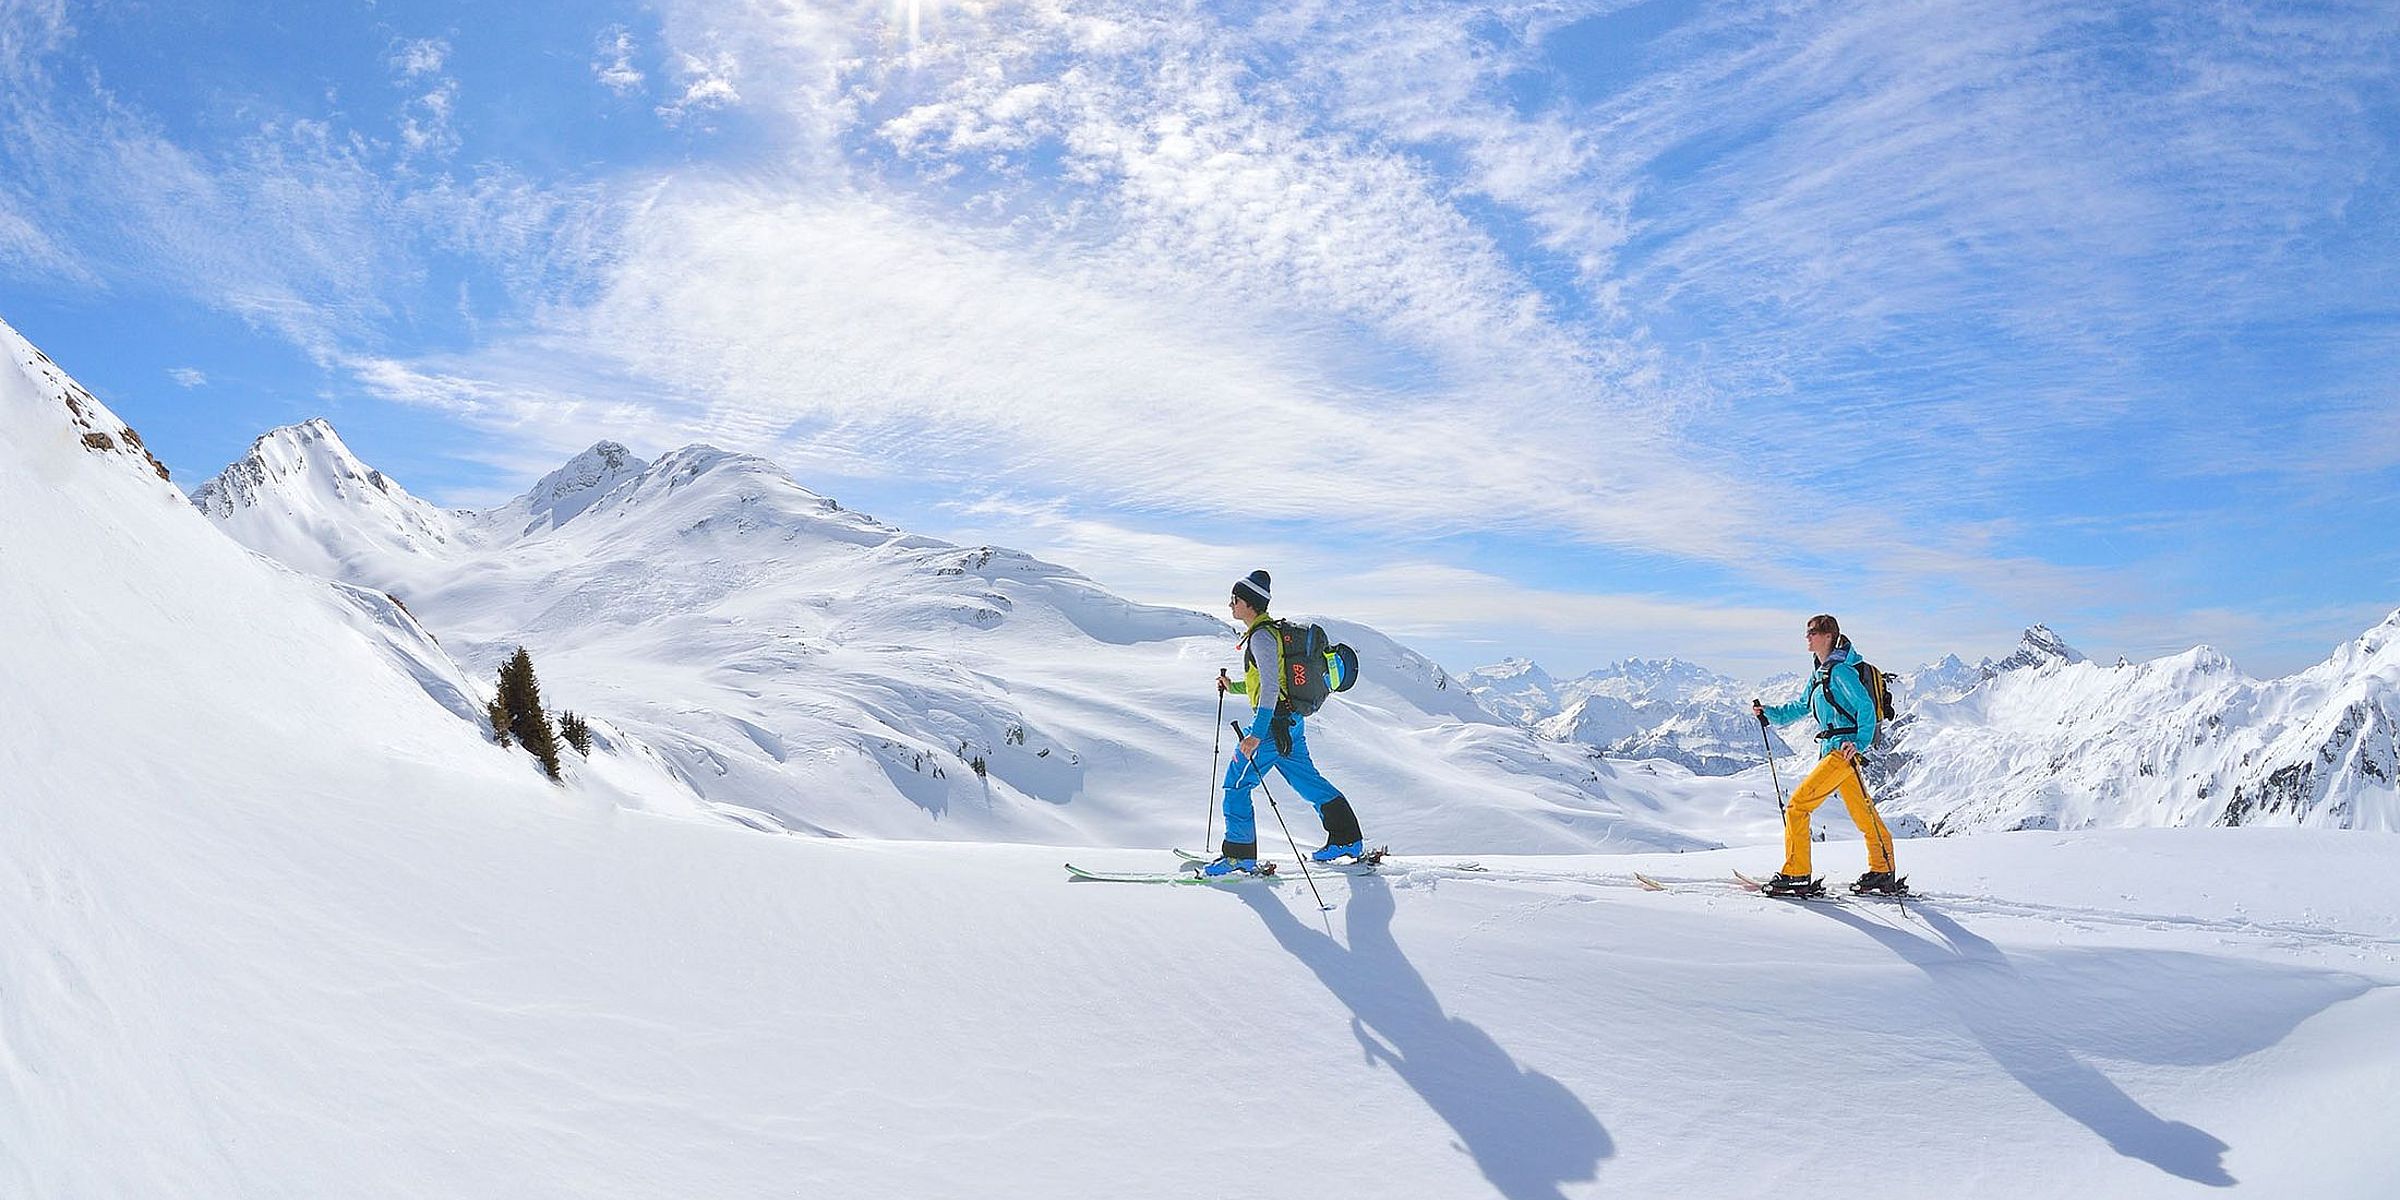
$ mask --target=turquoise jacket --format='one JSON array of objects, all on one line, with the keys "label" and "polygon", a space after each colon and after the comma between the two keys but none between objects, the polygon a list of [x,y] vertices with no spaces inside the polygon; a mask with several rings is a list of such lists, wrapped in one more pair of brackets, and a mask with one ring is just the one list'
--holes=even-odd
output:
[{"label": "turquoise jacket", "polygon": [[1876,734],[1877,714],[1873,700],[1853,663],[1859,659],[1853,648],[1845,642],[1817,667],[1801,700],[1765,706],[1765,713],[1775,725],[1789,724],[1803,716],[1813,716],[1821,730],[1856,727],[1854,732],[1820,738],[1820,757],[1830,754],[1841,744],[1850,743],[1862,754],[1869,750]]}]

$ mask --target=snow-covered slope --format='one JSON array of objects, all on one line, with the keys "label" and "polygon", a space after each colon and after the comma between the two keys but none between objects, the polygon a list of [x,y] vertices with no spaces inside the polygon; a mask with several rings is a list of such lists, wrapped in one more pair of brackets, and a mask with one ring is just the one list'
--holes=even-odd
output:
[{"label": "snow-covered slope", "polygon": [[[455,519],[451,537],[387,537],[396,485],[344,454],[337,468],[300,473],[246,459],[202,492],[202,508],[242,542],[289,563],[397,596],[480,678],[521,644],[532,652],[550,703],[594,716],[670,769],[694,801],[766,814],[789,829],[853,835],[1160,845],[1200,842],[1210,821],[1219,667],[1240,668],[1231,628],[1210,615],[1129,603],[1073,572],[1003,548],[960,546],[900,531],[808,490],[767,460],[694,445],[649,462],[603,442],[497,511]],[[1548,744],[1485,713],[1434,664],[1365,627],[1328,622],[1363,655],[1363,682],[1311,722],[1318,762],[1350,793],[1372,837],[1414,849],[1551,851],[1708,845],[1713,804],[1683,804],[1688,784],[1596,761],[1583,747]],[[214,499],[263,474],[297,495],[232,508]],[[339,443],[315,423],[262,437],[261,448]],[[1318,833],[1302,806],[1294,833]]]},{"label": "snow-covered slope", "polygon": [[[1402,862],[1383,875],[1325,877],[1326,914],[1296,878],[1226,890],[1068,883],[1056,863],[1157,867],[1156,852],[788,838],[628,810],[594,771],[557,788],[481,738],[353,616],[353,597],[263,562],[215,534],[121,441],[87,451],[61,397],[21,371],[23,344],[0,325],[0,712],[0,1195],[35,1197],[823,1198],[1121,1197],[1225,1189],[1431,1200],[1760,1195],[1871,1183],[1879,1194],[1944,1197],[2257,1195],[2367,1200],[2400,1175],[2385,1099],[2400,1091],[2399,837],[2314,830],[2168,830],[1959,838],[1905,849],[1928,900],[1908,908],[1770,903],[1714,882],[1773,851]],[[1640,891],[1631,869],[1666,878],[1670,892]]]}]

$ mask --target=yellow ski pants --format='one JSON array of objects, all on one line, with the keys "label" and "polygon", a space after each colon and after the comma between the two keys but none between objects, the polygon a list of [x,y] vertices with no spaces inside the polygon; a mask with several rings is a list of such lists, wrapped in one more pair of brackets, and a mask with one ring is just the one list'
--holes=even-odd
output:
[{"label": "yellow ski pants", "polygon": [[1894,869],[1892,836],[1869,799],[1854,764],[1838,754],[1827,754],[1798,786],[1788,804],[1785,821],[1786,859],[1781,872],[1795,876],[1811,876],[1811,814],[1838,790],[1845,801],[1851,818],[1866,838],[1869,870],[1888,873]]}]

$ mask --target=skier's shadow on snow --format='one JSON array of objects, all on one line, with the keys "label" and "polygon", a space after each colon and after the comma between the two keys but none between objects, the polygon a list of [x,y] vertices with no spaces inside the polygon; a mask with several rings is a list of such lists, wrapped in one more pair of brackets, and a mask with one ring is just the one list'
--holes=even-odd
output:
[{"label": "skier's shadow on snow", "polygon": [[[2198,1065],[2229,1060],[2273,1044],[2308,1016],[2375,986],[2367,980],[2331,972],[2295,972],[2190,953],[2115,949],[2044,954],[2027,975],[1994,945],[1924,904],[1908,908],[1942,938],[1939,942],[1832,905],[1810,904],[1805,907],[1866,934],[1924,972],[1962,1025],[2004,1071],[2058,1111],[2087,1127],[2118,1153],[2198,1184],[2228,1188],[2237,1182],[2223,1165],[2229,1145],[2197,1126],[2160,1118],[2076,1053],[2074,1046],[2133,1061]],[[2092,982],[2121,971],[2139,972],[2159,986],[2182,994],[2219,997],[2227,1009],[2140,1010],[2137,1001]],[[2272,987],[2258,987],[2260,971],[2285,975]]]},{"label": "skier's shadow on snow", "polygon": [[1370,1064],[1388,1065],[1452,1128],[1487,1180],[1510,1200],[1557,1200],[1562,1182],[1593,1180],[1600,1161],[1613,1155],[1613,1141],[1591,1110],[1554,1078],[1518,1065],[1487,1033],[1469,1021],[1450,1015],[1394,940],[1390,927],[1396,905],[1388,882],[1370,873],[1353,877],[1345,916],[1347,945],[1297,919],[1269,889],[1240,889],[1241,898],[1257,912],[1281,946],[1308,967],[1352,1012],[1352,1031]]}]

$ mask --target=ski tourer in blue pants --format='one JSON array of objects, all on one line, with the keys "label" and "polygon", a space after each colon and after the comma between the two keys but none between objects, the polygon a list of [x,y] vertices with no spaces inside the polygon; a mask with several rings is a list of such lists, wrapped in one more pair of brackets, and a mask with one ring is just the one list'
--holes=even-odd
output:
[{"label": "ski tourer in blue pants", "polygon": [[1279,719],[1288,723],[1289,751],[1281,750],[1272,739],[1262,739],[1254,756],[1236,751],[1223,778],[1226,852],[1230,854],[1238,848],[1250,848],[1254,858],[1257,839],[1253,792],[1269,772],[1278,773],[1316,810],[1333,846],[1360,842],[1361,838],[1354,815],[1340,792],[1313,764],[1307,747],[1304,718],[1292,713]]},{"label": "ski tourer in blue pants", "polygon": [[1326,845],[1310,857],[1326,863],[1342,857],[1364,858],[1363,836],[1350,803],[1314,766],[1307,749],[1304,714],[1283,701],[1287,665],[1300,666],[1295,674],[1306,676],[1305,664],[1287,664],[1277,624],[1266,615],[1272,579],[1261,569],[1234,583],[1229,600],[1230,613],[1243,629],[1244,678],[1235,681],[1220,671],[1219,692],[1247,696],[1253,703],[1253,713],[1223,780],[1225,833],[1219,857],[1201,868],[1201,874],[1213,876],[1258,870],[1255,816],[1252,794],[1269,772],[1279,772],[1315,810],[1329,835]]}]

